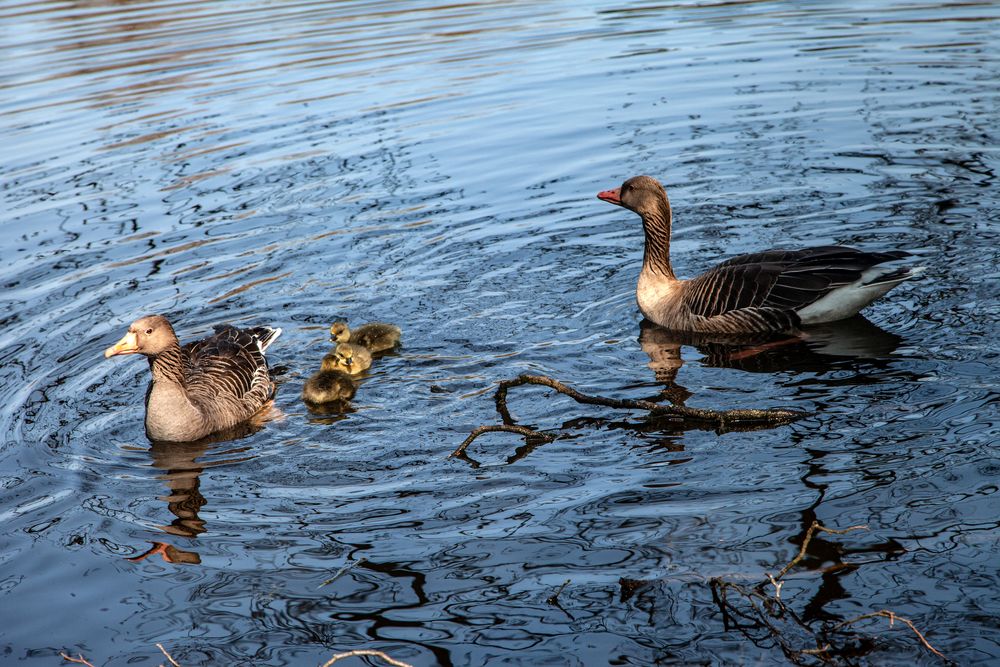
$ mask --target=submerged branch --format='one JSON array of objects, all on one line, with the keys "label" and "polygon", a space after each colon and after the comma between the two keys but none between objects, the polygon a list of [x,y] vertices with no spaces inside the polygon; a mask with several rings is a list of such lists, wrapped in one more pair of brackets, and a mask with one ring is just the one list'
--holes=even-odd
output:
[{"label": "submerged branch", "polygon": [[796,565],[804,558],[808,547],[816,531],[820,531],[838,535],[843,534],[857,530],[867,530],[867,525],[858,525],[852,526],[842,529],[833,529],[822,526],[819,522],[814,520],[807,532],[804,538],[798,554],[773,578],[772,582],[780,591],[780,588],[774,580],[780,580]]},{"label": "submerged branch", "polygon": [[788,424],[809,415],[807,412],[782,409],[747,409],[717,410],[693,408],[679,405],[667,405],[648,400],[615,398],[586,394],[548,376],[530,375],[525,374],[512,379],[500,381],[494,397],[495,405],[503,423],[498,425],[486,425],[478,427],[448,456],[469,459],[464,451],[482,433],[503,431],[515,433],[547,442],[554,440],[557,436],[526,427],[517,425],[509,410],[507,402],[508,393],[511,388],[529,384],[545,386],[569,397],[581,404],[596,405],[620,409],[647,411],[652,418],[666,418],[684,427],[714,429],[720,433],[732,429],[760,427],[767,428]]},{"label": "submerged branch", "polygon": [[867,613],[840,623],[830,630],[835,631],[841,628],[855,623],[868,618],[881,617],[889,618],[890,628],[897,620],[906,625],[914,632],[925,647],[936,655],[943,659],[948,660],[943,654],[931,645],[925,637],[915,626],[911,620],[899,616],[890,610],[884,609],[877,612]]},{"label": "submerged branch", "polygon": [[340,660],[350,657],[361,656],[373,656],[381,659],[390,665],[397,667],[413,667],[409,664],[392,658],[383,652],[375,650],[354,650],[333,655],[322,667],[329,667]]},{"label": "submerged branch", "polygon": [[495,395],[495,402],[499,413],[506,424],[515,423],[507,406],[507,395],[510,388],[530,384],[545,386],[553,389],[571,398],[579,403],[623,409],[636,409],[650,412],[652,417],[674,417],[679,421],[697,422],[723,429],[731,425],[751,423],[773,426],[788,424],[811,414],[800,411],[780,409],[759,409],[755,408],[726,410],[703,409],[672,405],[667,405],[640,399],[621,399],[585,394],[547,376],[521,375],[514,379],[501,381]]},{"label": "submerged branch", "polygon": [[[838,646],[831,640],[829,633],[844,632],[844,628],[865,619],[880,617],[889,618],[890,626],[897,620],[907,625],[927,649],[946,661],[952,662],[933,646],[909,619],[905,619],[886,609],[861,615],[832,626],[815,628],[796,614],[781,598],[782,578],[804,559],[810,542],[818,531],[838,535],[867,528],[867,526],[857,525],[842,529],[831,529],[813,521],[806,533],[797,555],[775,575],[765,574],[766,578],[750,589],[718,577],[711,580],[713,599],[722,614],[725,627],[736,629],[753,641],[752,631],[764,629],[791,662],[798,664],[806,664],[805,656],[816,659],[825,664],[854,664],[853,658],[858,657],[849,646]],[[744,599],[746,605],[742,608],[730,599],[728,591],[734,591]],[[800,648],[803,635],[813,640],[816,648]],[[773,588],[773,594],[766,594],[765,589],[769,583]],[[800,638],[788,637],[795,632]],[[782,623],[787,624],[785,628],[780,627]]]},{"label": "submerged branch", "polygon": [[547,442],[554,440],[555,436],[543,433],[530,428],[513,424],[502,424],[498,425],[486,425],[480,426],[473,430],[470,434],[447,458],[456,457],[463,457],[466,449],[477,437],[485,433],[492,432],[510,432],[519,434],[528,437],[535,437]]},{"label": "submerged branch", "polygon": [[181,667],[181,665],[177,662],[174,659],[160,643],[156,643],[156,645],[167,658],[174,667]]}]

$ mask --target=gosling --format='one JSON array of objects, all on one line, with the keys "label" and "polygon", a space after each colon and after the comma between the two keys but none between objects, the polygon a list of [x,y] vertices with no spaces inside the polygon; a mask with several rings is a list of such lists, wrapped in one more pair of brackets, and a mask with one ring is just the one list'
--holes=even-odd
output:
[{"label": "gosling", "polygon": [[321,405],[338,402],[350,401],[356,393],[356,386],[348,374],[340,370],[328,370],[324,368],[310,377],[305,384],[302,391],[302,399],[309,405]]},{"label": "gosling", "polygon": [[344,343],[348,342],[362,346],[372,353],[384,352],[393,349],[399,344],[401,336],[400,328],[391,324],[377,322],[365,324],[353,330],[349,328],[346,321],[341,320],[336,322],[331,326],[330,333],[333,340],[338,343]]},{"label": "gosling", "polygon": [[334,350],[326,355],[322,360],[321,370],[334,370],[344,372],[351,375],[357,375],[367,370],[372,365],[372,356],[368,349],[352,343],[339,343]]}]

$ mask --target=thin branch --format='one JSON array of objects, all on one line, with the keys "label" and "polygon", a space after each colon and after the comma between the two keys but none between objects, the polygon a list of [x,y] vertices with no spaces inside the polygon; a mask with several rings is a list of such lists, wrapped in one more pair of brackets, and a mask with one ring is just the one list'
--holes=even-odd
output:
[{"label": "thin branch", "polygon": [[174,667],[182,667],[167,651],[161,643],[156,643],[156,645],[167,658]]},{"label": "thin branch", "polygon": [[868,525],[858,525],[852,526],[842,529],[832,529],[820,525],[818,521],[813,521],[804,538],[798,554],[774,577],[772,581],[779,580],[805,557],[808,546],[816,531],[820,531],[835,534],[843,534],[857,530],[867,529]]},{"label": "thin branch", "polygon": [[412,667],[412,665],[392,658],[383,652],[375,650],[354,650],[333,655],[322,667],[328,667],[338,661],[345,658],[357,656],[370,656],[379,657],[387,663],[396,667]]},{"label": "thin branch", "polygon": [[476,428],[471,433],[447,458],[458,457],[463,456],[466,448],[479,436],[488,432],[510,432],[519,434],[528,437],[536,437],[548,442],[555,440],[555,436],[545,434],[527,427],[511,424],[503,424],[499,425],[484,425]]},{"label": "thin branch", "polygon": [[742,423],[766,424],[776,426],[790,423],[811,414],[800,411],[780,409],[755,409],[713,410],[661,404],[646,400],[620,399],[585,394],[547,376],[521,375],[516,378],[500,382],[494,398],[499,413],[505,424],[511,425],[515,422],[507,407],[507,395],[510,388],[530,384],[546,386],[573,399],[579,403],[623,409],[636,409],[650,412],[654,416],[674,417],[680,421],[689,421],[713,426],[722,429],[730,425]]},{"label": "thin branch", "polygon": [[839,623],[830,630],[835,631],[842,627],[853,624],[864,619],[878,617],[885,617],[889,619],[890,628],[896,620],[908,626],[917,636],[923,645],[934,654],[950,662],[950,660],[939,651],[931,645],[925,637],[915,626],[911,620],[899,616],[890,610],[884,609],[877,612],[867,613],[846,621]]},{"label": "thin branch", "polygon": [[96,667],[84,658],[83,658],[82,654],[78,654],[78,657],[76,658],[71,657],[61,652],[60,655],[64,660],[71,662],[85,665],[89,667]]},{"label": "thin branch", "polygon": [[558,605],[558,597],[572,580],[568,579],[556,590],[557,591],[546,599],[546,603],[552,605]]},{"label": "thin branch", "polygon": [[367,561],[367,558],[362,557],[357,560],[348,563],[343,566],[330,578],[321,583],[318,587],[319,588],[331,583],[347,572],[361,564]]}]

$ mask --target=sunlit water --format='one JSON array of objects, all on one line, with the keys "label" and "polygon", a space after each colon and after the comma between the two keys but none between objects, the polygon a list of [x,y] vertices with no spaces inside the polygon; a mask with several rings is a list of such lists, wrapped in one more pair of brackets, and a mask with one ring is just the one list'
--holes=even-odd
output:
[{"label": "sunlit water", "polygon": [[[912,620],[941,652],[964,664],[1000,661],[997,345],[1000,10],[995,4],[841,3],[596,3],[181,2],[7,2],[0,7],[0,107],[2,222],[0,645],[3,664],[60,665],[59,651],[83,655],[98,665],[160,664],[160,642],[183,664],[317,665],[336,651],[374,647],[415,665],[733,663],[764,664],[784,659],[774,642],[728,629],[708,587],[712,576],[754,583],[792,559],[813,519],[833,528],[867,523],[869,531],[817,539],[781,594],[808,622],[835,621],[886,608]],[[643,245],[638,219],[593,197],[638,172],[663,178],[675,207],[675,266],[688,276],[731,254],[782,245],[841,243],[879,250],[912,249],[928,270],[866,311],[868,319],[745,359],[711,345],[677,346],[641,334],[632,294]],[[136,316],[166,313],[186,341],[223,322],[278,325],[285,331],[269,355],[280,376],[279,418],[245,437],[198,446],[150,446],[141,428],[146,363],[100,356]],[[491,397],[496,381],[526,372],[548,374],[591,393],[654,398],[666,385],[696,407],[793,407],[817,413],[791,427],[725,434],[644,424],[642,414],[583,406],[534,387],[511,390],[511,410],[521,422],[564,437],[543,445],[509,434],[483,436],[468,449],[472,462],[446,457],[476,425],[498,422]],[[394,321],[404,329],[404,348],[376,363],[345,415],[313,416],[297,397],[329,345],[324,329],[338,318]],[[859,636],[876,638],[873,664],[936,662],[907,628],[880,620],[858,625]]]}]

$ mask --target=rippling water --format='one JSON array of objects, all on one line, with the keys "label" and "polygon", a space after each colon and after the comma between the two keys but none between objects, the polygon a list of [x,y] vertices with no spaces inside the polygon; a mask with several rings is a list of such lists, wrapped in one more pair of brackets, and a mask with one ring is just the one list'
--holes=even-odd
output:
[{"label": "rippling water", "polygon": [[[766,663],[783,659],[775,641],[728,628],[708,586],[710,577],[756,582],[794,557],[812,520],[834,528],[867,523],[868,532],[818,537],[781,594],[811,624],[888,608],[912,620],[942,653],[963,664],[1000,661],[997,344],[1000,9],[994,4],[773,2],[637,3],[146,2],[7,2],[0,6],[2,242],[0,516],[0,650],[5,664],[59,665],[62,650],[103,665],[159,664],[159,641],[183,664],[317,665],[335,651],[372,647],[417,665],[541,664]],[[632,296],[643,244],[638,219],[593,198],[636,172],[662,177],[675,204],[675,267],[688,276],[731,254],[780,245],[843,243],[874,249],[915,249],[928,271],[865,311],[868,318],[815,332],[810,340],[752,356],[641,331]],[[188,341],[221,322],[276,324],[286,331],[270,354],[280,374],[279,419],[221,442],[151,448],[141,428],[147,365],[133,358],[105,362],[100,355],[139,314],[165,312]],[[784,406],[817,412],[791,427],[719,434],[648,423],[638,414],[577,405],[538,389],[513,389],[510,407],[519,421],[564,436],[544,445],[501,433],[476,440],[466,461],[445,458],[475,425],[497,422],[490,394],[497,381],[525,372],[548,374],[589,392],[647,398],[665,389],[699,407]],[[297,400],[301,385],[327,349],[326,326],[339,318],[394,321],[404,328],[404,348],[373,366],[346,415],[314,416]],[[908,664],[937,661],[904,626],[872,620],[857,629],[877,642],[862,662]]]}]

